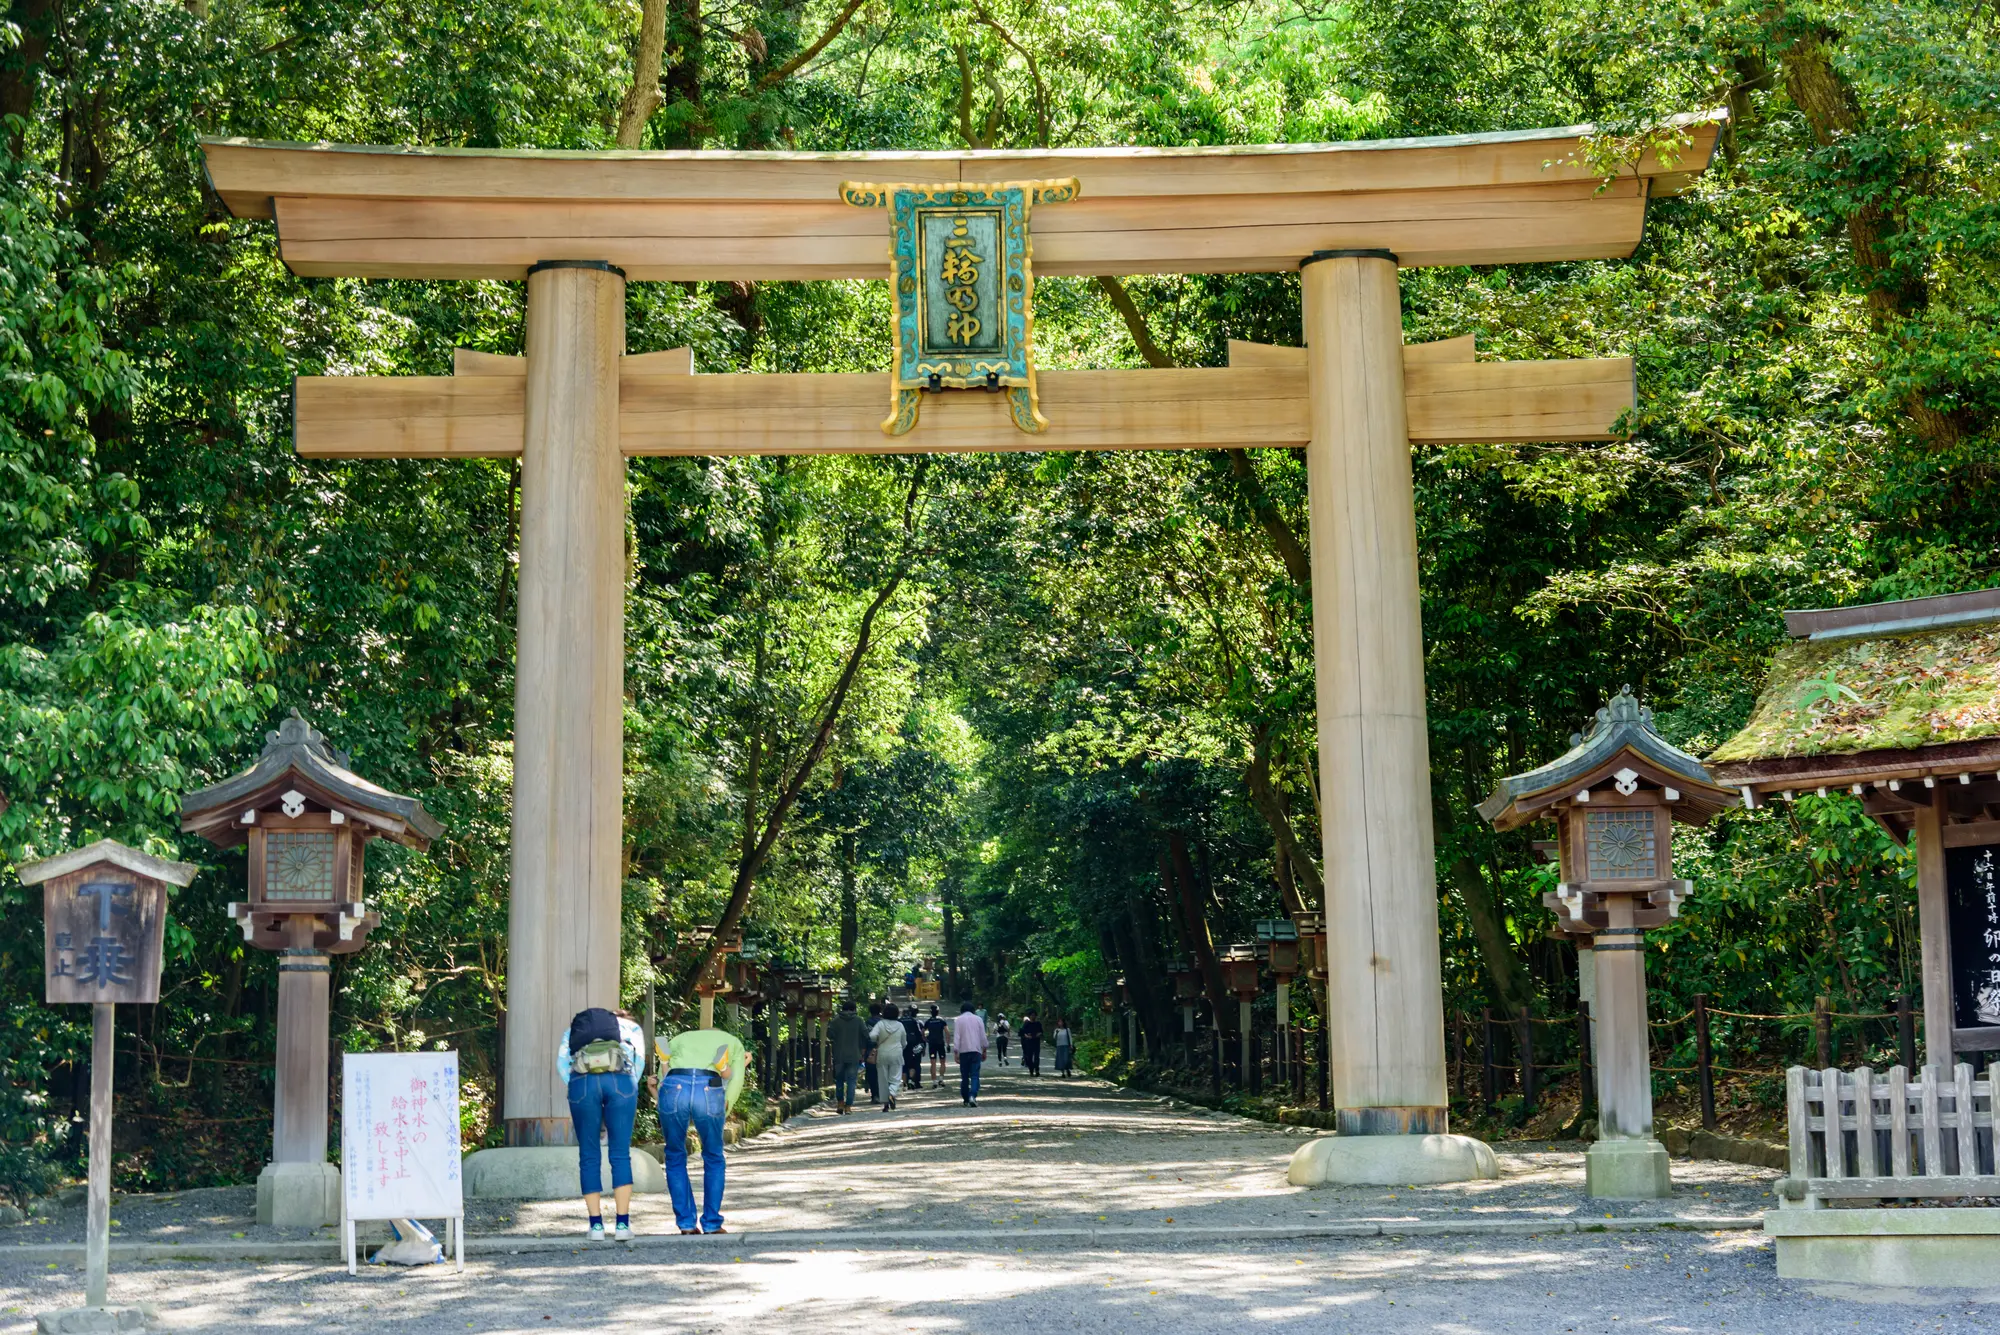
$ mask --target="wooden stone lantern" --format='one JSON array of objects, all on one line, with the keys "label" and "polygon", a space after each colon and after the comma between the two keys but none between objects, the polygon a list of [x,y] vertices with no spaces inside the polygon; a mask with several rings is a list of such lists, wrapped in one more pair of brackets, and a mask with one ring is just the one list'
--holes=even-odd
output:
[{"label": "wooden stone lantern", "polygon": [[[743,949],[743,936],[740,928],[735,928],[721,940],[695,984],[695,990],[699,998],[700,1028],[713,1028],[715,998],[730,991],[728,963],[730,957]],[[695,928],[689,944],[705,949],[716,931],[714,926],[705,925]]]},{"label": "wooden stone lantern", "polygon": [[1173,985],[1175,1000],[1182,1012],[1184,1041],[1192,1044],[1195,1028],[1195,1009],[1202,992],[1201,976],[1198,970],[1185,958],[1176,958],[1169,963],[1168,969]]},{"label": "wooden stone lantern", "polygon": [[814,1089],[823,1084],[828,1066],[826,1044],[827,1022],[832,1012],[839,989],[837,980],[823,975],[815,975],[806,995],[811,1040],[812,1062],[810,1077]]},{"label": "wooden stone lantern", "polygon": [[1328,976],[1327,961],[1327,931],[1324,914],[1310,912],[1296,912],[1291,915],[1301,947],[1302,960],[1308,978],[1316,982],[1325,982]]},{"label": "wooden stone lantern", "polygon": [[803,977],[789,966],[780,963],[775,983],[778,1004],[784,1019],[784,1068],[786,1077],[796,1085],[798,1076],[797,1067],[801,1052],[798,1017],[803,1009]]},{"label": "wooden stone lantern", "polygon": [[1715,784],[1699,760],[1666,742],[1652,727],[1651,711],[1640,706],[1626,687],[1602,710],[1589,734],[1572,736],[1572,750],[1536,770],[1504,779],[1479,810],[1500,831],[1546,818],[1556,821],[1561,883],[1543,898],[1563,929],[1589,943],[1595,955],[1599,1136],[1587,1154],[1586,1190],[1592,1196],[1623,1199],[1659,1198],[1671,1194],[1668,1155],[1654,1137],[1644,963],[1644,931],[1674,918],[1692,883],[1673,876],[1672,845],[1675,822],[1700,825],[1738,800],[1733,790]]},{"label": "wooden stone lantern", "polygon": [[1260,990],[1260,963],[1256,946],[1252,943],[1236,943],[1227,947],[1218,960],[1224,989],[1235,994],[1239,1004],[1239,1077],[1247,1086],[1252,1077],[1252,1006]]},{"label": "wooden stone lantern", "polygon": [[249,901],[230,904],[228,911],[252,946],[279,954],[278,1037],[272,1160],[258,1178],[257,1219],[262,1224],[291,1228],[337,1224],[342,1216],[339,1167],[328,1162],[330,955],[359,951],[380,919],[362,897],[366,843],[381,836],[422,851],[443,831],[417,799],[389,792],[351,772],[347,760],[294,710],[268,738],[260,757],[248,770],[183,799],[180,827],[225,848],[247,845]]},{"label": "wooden stone lantern", "polygon": [[1267,965],[1275,980],[1275,1026],[1276,1078],[1281,1084],[1285,1081],[1293,1060],[1290,1048],[1290,980],[1300,971],[1301,949],[1298,927],[1290,918],[1269,920],[1259,920],[1255,925],[1260,944],[1265,948]]}]

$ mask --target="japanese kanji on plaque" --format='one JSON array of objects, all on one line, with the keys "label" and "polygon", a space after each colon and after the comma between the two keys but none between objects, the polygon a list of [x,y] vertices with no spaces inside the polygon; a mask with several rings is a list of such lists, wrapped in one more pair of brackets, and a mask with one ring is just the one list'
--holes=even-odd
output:
[{"label": "japanese kanji on plaque", "polygon": [[1945,849],[1946,881],[1949,893],[1950,957],[1956,1027],[1966,1029],[2000,1026],[2000,846],[1982,845]]},{"label": "japanese kanji on plaque", "polygon": [[457,1218],[463,1214],[457,1052],[348,1054],[344,1057],[341,1152],[347,1216],[349,1220]]},{"label": "japanese kanji on plaque", "polygon": [[840,187],[843,201],[859,207],[887,208],[891,216],[891,294],[895,306],[892,411],[881,427],[889,435],[904,435],[917,425],[923,391],[984,389],[1008,394],[1011,419],[1021,431],[1038,435],[1048,424],[1039,409],[1032,344],[1033,276],[1029,216],[1034,205],[1072,201],[1080,188],[1075,179],[982,184],[888,185],[847,182]]},{"label": "japanese kanji on plaque", "polygon": [[[98,845],[66,857],[86,864],[43,880],[45,940],[45,1000],[51,1004],[114,1003],[157,1003],[166,911],[167,881],[145,872],[138,858],[81,857],[98,849]],[[169,868],[182,865],[147,859]]]}]

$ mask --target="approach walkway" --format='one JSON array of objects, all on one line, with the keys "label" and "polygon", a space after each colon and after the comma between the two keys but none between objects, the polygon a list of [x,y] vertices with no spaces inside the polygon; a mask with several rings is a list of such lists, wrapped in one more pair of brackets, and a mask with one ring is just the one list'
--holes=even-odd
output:
[{"label": "approach walkway", "polygon": [[[1771,1204],[1772,1172],[1730,1164],[1677,1160],[1675,1200],[1616,1206],[1583,1198],[1580,1145],[1502,1147],[1502,1180],[1427,1187],[1300,1189],[1284,1179],[1291,1152],[1313,1133],[1208,1111],[1086,1077],[1030,1079],[1019,1067],[988,1060],[979,1107],[960,1104],[954,1067],[941,1086],[906,1092],[892,1114],[862,1106],[842,1117],[825,1104],[730,1150],[726,1217],[733,1234],[766,1238],[866,1234],[909,1239],[1012,1235],[1124,1235],[1123,1230],[1239,1231],[1248,1236],[1459,1231],[1562,1231],[1635,1218],[1676,1218],[1693,1227],[1739,1226]],[[252,1189],[243,1187],[124,1198],[115,1209],[114,1243],[150,1241],[180,1245],[296,1243],[266,1255],[318,1256],[304,1244],[331,1239],[337,1230],[275,1230],[254,1224]],[[575,1238],[583,1224],[577,1201],[468,1201],[471,1254],[528,1240],[553,1243]],[[0,1229],[0,1257],[16,1245],[82,1241],[83,1210],[67,1208],[53,1220]],[[681,1244],[665,1196],[640,1196],[633,1209],[634,1230],[654,1245]]]},{"label": "approach walkway", "polygon": [[[1030,1335],[1077,1329],[1143,1335],[1256,1327],[1284,1333],[1366,1329],[1373,1335],[1540,1335],[1544,1331],[1751,1330],[1777,1335],[1855,1328],[1956,1333],[1991,1329],[1996,1309],[1971,1295],[1932,1293],[1909,1312],[1777,1280],[1767,1239],[1749,1224],[1771,1201],[1769,1171],[1677,1160],[1675,1200],[1616,1208],[1582,1197],[1580,1146],[1504,1148],[1502,1181],[1449,1186],[1299,1190],[1285,1184],[1285,1163],[1307,1133],[1190,1108],[1090,1079],[1033,1079],[995,1064],[977,1110],[959,1105],[955,1079],[907,1095],[896,1113],[814,1111],[732,1150],[727,1237],[679,1238],[663,1197],[635,1202],[636,1243],[586,1243],[576,1202],[475,1202],[467,1269],[369,1267],[352,1279],[334,1262],[330,1236],[281,1238],[252,1224],[247,1187],[123,1199],[114,1210],[118,1240],[180,1240],[190,1260],[113,1258],[113,1298],[161,1305],[168,1329],[207,1332],[789,1331],[855,1328]],[[48,1223],[0,1229],[0,1335],[30,1330],[32,1314],[76,1299],[82,1267],[48,1244],[80,1236],[81,1210]],[[261,1264],[191,1258],[229,1246],[263,1253]]]}]

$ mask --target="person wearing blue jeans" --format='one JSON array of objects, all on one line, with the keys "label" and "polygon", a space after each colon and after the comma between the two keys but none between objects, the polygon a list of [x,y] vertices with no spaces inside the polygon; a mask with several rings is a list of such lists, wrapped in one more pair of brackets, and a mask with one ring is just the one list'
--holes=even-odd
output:
[{"label": "person wearing blue jeans", "polygon": [[953,1046],[961,1071],[960,1085],[962,1102],[967,1106],[977,1106],[980,1082],[980,1069],[985,1055],[987,1039],[986,1029],[980,1016],[966,1004],[952,1023]]},{"label": "person wearing blue jeans", "polygon": [[[724,1119],[743,1084],[747,1055],[735,1035],[718,1029],[700,1029],[655,1039],[665,1068],[658,1084],[658,1111],[664,1143],[664,1168],[670,1197],[681,1233],[725,1233],[721,1208],[725,1184]],[[687,1137],[691,1126],[699,1140],[703,1172],[703,1201],[698,1221],[688,1167]]]},{"label": "person wearing blue jeans", "polygon": [[[589,1218],[589,1236],[593,1241],[605,1239],[601,1205],[603,1157],[609,1158],[616,1214],[616,1239],[630,1241],[629,1209],[632,1190],[631,1140],[636,1113],[639,1073],[643,1066],[643,1036],[636,1023],[623,1014],[598,1008],[578,1013],[559,1047],[556,1067],[564,1080],[579,1151],[580,1188]],[[622,1069],[587,1069],[608,1066]]]}]

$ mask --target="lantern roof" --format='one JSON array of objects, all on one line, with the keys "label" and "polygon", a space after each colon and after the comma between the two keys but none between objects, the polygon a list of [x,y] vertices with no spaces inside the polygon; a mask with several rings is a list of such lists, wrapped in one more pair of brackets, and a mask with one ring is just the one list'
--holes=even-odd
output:
[{"label": "lantern roof", "polygon": [[276,730],[266,734],[266,743],[257,761],[247,770],[184,798],[181,810],[181,830],[200,834],[223,848],[240,844],[248,838],[239,814],[279,802],[286,791],[301,790],[304,796],[372,827],[372,832],[421,850],[444,831],[418,799],[394,793],[352,772],[348,755],[333,748],[294,708]]},{"label": "lantern roof", "polygon": [[1607,779],[1619,779],[1621,787],[1641,779],[1676,792],[1676,813],[1697,823],[1738,800],[1732,790],[1717,785],[1699,759],[1666,741],[1653,727],[1652,711],[1637,701],[1627,685],[1595,715],[1595,721],[1588,734],[1572,734],[1570,750],[1536,769],[1502,779],[1477,810],[1499,830],[1511,829],[1545,815],[1548,808]]},{"label": "lantern roof", "polygon": [[23,886],[31,886],[102,863],[108,863],[139,876],[182,887],[189,884],[199,870],[195,865],[149,855],[112,839],[102,839],[83,847],[21,866],[16,875]]}]

